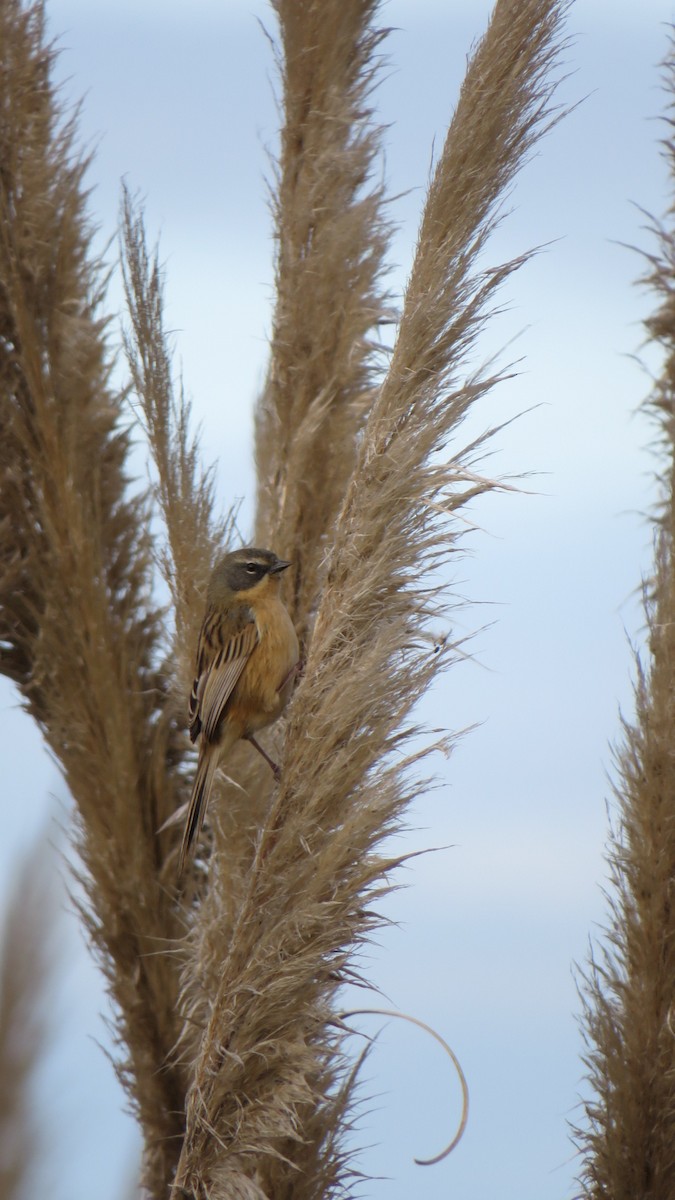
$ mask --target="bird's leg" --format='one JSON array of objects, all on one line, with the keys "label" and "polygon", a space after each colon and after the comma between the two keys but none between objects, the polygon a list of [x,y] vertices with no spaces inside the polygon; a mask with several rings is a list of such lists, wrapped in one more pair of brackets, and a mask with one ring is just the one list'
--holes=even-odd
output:
[{"label": "bird's leg", "polygon": [[287,672],[278,688],[278,692],[282,692],[291,679],[297,679],[304,667],[304,662],[299,661]]},{"label": "bird's leg", "polygon": [[256,749],[269,765],[274,775],[276,781],[279,782],[281,775],[280,767],[274,761],[267,753],[252,734],[247,734],[245,736],[252,746]]}]

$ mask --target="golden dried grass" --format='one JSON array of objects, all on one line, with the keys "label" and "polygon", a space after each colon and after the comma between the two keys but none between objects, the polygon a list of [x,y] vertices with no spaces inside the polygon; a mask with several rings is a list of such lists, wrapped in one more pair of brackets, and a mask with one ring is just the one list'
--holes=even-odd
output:
[{"label": "golden dried grass", "polygon": [[125,185],[123,192],[121,219],[123,245],[122,272],[130,326],[123,339],[139,414],[156,470],[155,497],[165,525],[166,549],[159,552],[162,571],[170,590],[175,627],[170,666],[183,711],[192,681],[193,660],[206,583],[216,548],[224,546],[231,538],[231,519],[219,522],[214,514],[214,471],[202,466],[198,441],[191,432],[191,405],[179,380],[177,396],[173,377],[172,358],[163,320],[163,284],[157,249],[152,253],[148,250],[143,215]]},{"label": "golden dried grass", "polygon": [[4,0],[0,5],[0,389],[0,666],[16,683],[25,706],[39,724],[78,806],[78,841],[87,900],[83,915],[116,1007],[120,1054],[118,1069],[143,1126],[146,1139],[145,1181],[158,1195],[167,1180],[181,1130],[184,1087],[178,1069],[166,1065],[179,1028],[176,1012],[178,976],[172,957],[158,953],[182,928],[162,882],[163,850],[156,828],[173,807],[184,748],[165,705],[165,683],[156,666],[162,643],[161,621],[151,598],[152,564],[145,498],[130,496],[125,465],[131,442],[122,422],[123,398],[112,389],[104,319],[99,314],[105,279],[93,253],[82,178],[87,165],[74,150],[75,119],[64,120],[50,78],[54,50],[45,44],[43,5]]},{"label": "golden dried grass", "polygon": [[377,347],[378,325],[391,318],[382,284],[390,232],[382,184],[379,180],[381,130],[373,120],[371,97],[381,63],[378,52],[387,31],[373,26],[379,0],[346,0],[341,4],[273,0],[280,31],[279,68],[282,82],[284,121],[273,202],[276,228],[276,299],[268,377],[256,414],[257,512],[255,543],[275,545],[279,554],[293,558],[291,608],[303,641],[319,598],[323,560],[332,539],[333,525],[355,462],[358,440],[383,366]]},{"label": "golden dried grass", "polygon": [[[414,768],[428,751],[409,749],[414,705],[452,654],[430,654],[427,622],[441,611],[429,574],[457,550],[461,526],[452,517],[477,492],[497,486],[473,472],[474,444],[440,458],[471,404],[498,381],[494,376],[464,379],[466,355],[493,307],[496,291],[523,258],[485,272],[475,262],[499,216],[499,202],[537,137],[554,121],[551,69],[560,49],[560,27],[566,4],[500,2],[471,62],[448,137],[432,182],[391,365],[376,392],[369,392],[366,417],[356,439],[354,465],[327,537],[313,542],[320,599],[308,642],[306,667],[288,717],[282,782],[264,823],[214,991],[188,1097],[186,1135],[175,1187],[191,1194],[254,1198],[327,1194],[349,1178],[339,1137],[346,1096],[332,1094],[343,1067],[334,1019],[336,991],[353,970],[353,955],[379,921],[372,906],[387,888],[396,861],[377,853],[383,838],[397,828],[406,806],[422,785]],[[305,476],[284,470],[266,478],[263,512],[304,511]],[[314,453],[325,464],[336,449],[318,427]],[[259,420],[274,425],[266,391]],[[279,516],[283,552],[295,553]],[[277,377],[276,346],[273,342],[270,378]]]},{"label": "golden dried grass", "polygon": [[[595,947],[583,981],[585,1056],[592,1096],[584,1102],[586,1123],[573,1131],[584,1162],[580,1178],[584,1196],[594,1200],[631,1200],[635,1197],[667,1198],[675,1195],[675,908],[672,901],[675,872],[675,764],[672,747],[675,718],[675,231],[672,208],[665,224],[652,223],[658,250],[649,255],[646,279],[660,303],[656,315],[645,323],[649,338],[664,351],[664,369],[645,405],[656,420],[664,468],[661,480],[661,502],[655,518],[655,558],[653,575],[643,587],[648,630],[647,664],[636,658],[635,719],[623,724],[623,740],[617,755],[617,820],[608,845],[610,917],[601,942]],[[675,39],[671,28],[670,53],[665,65],[669,132],[664,144],[672,175],[675,167]]]},{"label": "golden dried grass", "polygon": [[[74,124],[59,119],[39,5],[0,0],[2,229],[0,268],[0,379],[3,390],[0,449],[0,661],[43,730],[77,802],[87,901],[84,917],[119,1013],[120,1073],[144,1128],[144,1184],[151,1196],[165,1196],[177,1165],[175,1196],[304,1200],[348,1191],[356,1172],[343,1140],[350,1126],[357,1067],[345,1061],[336,994],[344,980],[357,977],[354,955],[380,921],[375,908],[398,862],[380,848],[422,786],[419,766],[430,750],[411,747],[415,703],[454,654],[450,638],[438,656],[430,651],[429,622],[445,613],[432,573],[460,550],[461,510],[476,494],[499,486],[473,470],[482,444],[462,445],[458,427],[471,407],[501,376],[467,376],[467,357],[509,275],[528,255],[487,271],[478,260],[500,216],[500,202],[532,146],[557,116],[551,102],[565,0],[498,0],[487,33],[474,52],[445,146],[431,184],[393,355],[387,372],[376,350],[377,328],[391,317],[383,282],[388,233],[378,162],[380,133],[369,108],[382,40],[376,0],[278,0],[285,118],[276,191],[277,289],[270,367],[256,419],[257,537],[296,562],[289,601],[303,639],[307,663],[286,726],[283,783],[272,796],[268,772],[245,747],[232,757],[208,840],[179,897],[173,887],[176,832],[155,832],[186,796],[187,748],[179,708],[208,560],[229,529],[214,519],[211,488],[189,429],[189,405],[175,389],[164,327],[159,261],[147,251],[142,219],[127,195],[123,206],[129,366],[157,475],[152,498],[131,496],[124,469],[131,442],[122,424],[124,398],[112,390],[100,304],[103,286],[84,212],[83,163],[73,152]],[[161,561],[176,610],[173,638],[151,599],[155,556]],[[156,555],[148,531],[151,498],[164,519],[167,549]]]},{"label": "golden dried grass", "polygon": [[7,896],[0,947],[0,1200],[26,1200],[34,1183],[36,1169],[46,1161],[46,1139],[35,1109],[35,1075],[55,1028],[50,1007],[50,979],[59,953],[58,909],[54,907],[54,880],[50,877],[46,843],[41,838],[15,866],[12,885]]}]

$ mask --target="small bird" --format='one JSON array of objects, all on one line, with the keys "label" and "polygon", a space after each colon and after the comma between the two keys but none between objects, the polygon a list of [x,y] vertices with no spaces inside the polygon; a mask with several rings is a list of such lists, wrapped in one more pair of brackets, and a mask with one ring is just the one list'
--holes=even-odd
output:
[{"label": "small bird", "polygon": [[281,574],[291,565],[270,550],[247,547],[226,554],[215,565],[207,587],[206,610],[198,641],[195,678],[189,701],[189,731],[192,742],[200,738],[198,763],[179,858],[178,875],[182,873],[190,848],[201,830],[217,765],[238,739],[246,739],[261,753],[278,779],[280,770],[255,739],[255,733],[279,718],[292,692],[299,656],[298,640],[292,620],[278,593]]}]

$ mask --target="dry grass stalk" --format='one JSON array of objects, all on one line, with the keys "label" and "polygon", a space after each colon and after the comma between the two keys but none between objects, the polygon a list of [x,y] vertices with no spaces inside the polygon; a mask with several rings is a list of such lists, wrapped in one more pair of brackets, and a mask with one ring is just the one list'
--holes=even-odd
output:
[{"label": "dry grass stalk", "polygon": [[[639,1197],[668,1200],[675,1194],[675,908],[672,901],[675,872],[675,764],[672,751],[675,710],[675,228],[673,207],[666,225],[654,225],[659,250],[648,258],[650,267],[647,279],[661,303],[655,317],[646,323],[649,337],[665,351],[665,368],[646,405],[657,420],[666,465],[662,482],[662,506],[656,520],[654,576],[644,589],[649,635],[649,667],[637,662],[635,723],[624,723],[623,744],[618,755],[618,823],[609,844],[611,918],[602,945],[595,951],[585,980],[583,1025],[587,1046],[585,1058],[594,1095],[585,1103],[586,1126],[573,1130],[583,1157],[582,1194],[594,1200],[634,1200]],[[675,43],[671,33],[670,57],[665,65],[670,134],[664,143],[671,168],[671,180],[675,177]]]},{"label": "dry grass stalk", "polygon": [[130,439],[121,426],[122,398],[110,387],[104,323],[98,315],[103,286],[101,270],[91,253],[82,179],[86,165],[74,152],[74,121],[62,120],[50,79],[53,50],[45,44],[43,5],[0,0],[0,389],[0,667],[13,681],[59,762],[79,811],[79,839],[88,903],[85,919],[115,1002],[122,1058],[118,1069],[138,1113],[146,1140],[145,1181],[152,1194],[164,1194],[181,1129],[184,1089],[179,1070],[165,1065],[177,1033],[177,970],[170,955],[157,953],[179,932],[174,909],[162,884],[163,848],[154,831],[175,805],[183,751],[166,711],[164,681],[155,666],[163,632],[150,596],[152,560],[145,501],[129,498],[124,466]]},{"label": "dry grass stalk", "polygon": [[[335,1018],[335,991],[354,971],[353,955],[379,920],[371,905],[386,891],[394,861],[377,853],[383,838],[397,828],[407,804],[422,786],[415,768],[426,752],[408,751],[413,707],[449,656],[430,653],[429,620],[441,611],[428,573],[457,552],[461,526],[452,516],[478,492],[497,486],[471,471],[476,445],[457,450],[449,463],[439,458],[471,404],[496,382],[496,378],[463,379],[467,352],[495,305],[496,290],[523,259],[483,272],[475,261],[497,220],[500,199],[536,140],[554,119],[552,75],[566,2],[498,0],[486,34],[470,61],[459,103],[431,186],[393,358],[357,441],[355,465],[331,529],[318,611],[307,649],[306,669],[289,714],[282,781],[258,840],[256,854],[215,989],[188,1099],[187,1130],[174,1193],[198,1197],[305,1200],[349,1187],[350,1168],[339,1139],[352,1092],[347,1085],[335,1103],[330,1092],[343,1067]],[[302,511],[309,522],[304,475],[288,472],[265,475],[261,527],[272,529],[269,513],[279,511],[280,550],[294,556],[293,522],[286,528],[282,514]],[[310,456],[325,466],[337,449],[318,424]],[[314,547],[318,573],[327,533],[320,520],[302,536]],[[270,378],[276,379],[279,345],[275,340]],[[271,421],[265,396],[261,419]]]},{"label": "dry grass stalk", "polygon": [[[495,222],[498,198],[551,116],[550,73],[565,3],[499,1],[486,38],[476,51],[430,194],[392,367],[377,393],[372,333],[386,314],[379,283],[387,237],[380,189],[366,190],[379,141],[366,107],[382,33],[372,27],[376,3],[277,3],[282,30],[286,112],[277,202],[279,295],[269,378],[257,421],[260,537],[297,559],[293,606],[302,631],[310,630],[321,597],[304,677],[291,717],[283,782],[252,854],[250,842],[270,789],[247,763],[241,775],[252,798],[222,815],[228,853],[215,855],[207,894],[195,909],[184,974],[185,1059],[199,1035],[179,1176],[195,1196],[316,1198],[348,1185],[351,1169],[341,1141],[350,1121],[354,1075],[342,1061],[334,992],[354,971],[353,954],[379,919],[369,906],[386,890],[393,865],[376,851],[420,786],[409,770],[425,752],[403,757],[412,707],[440,667],[429,651],[428,622],[437,604],[423,576],[457,546],[458,531],[445,520],[479,491],[495,486],[470,471],[476,446],[457,452],[448,467],[435,458],[468,408],[495,379],[461,380],[464,358],[490,309],[494,292],[518,262],[481,276],[475,259]],[[58,125],[39,6],[2,0],[0,327],[2,414],[1,660],[57,755],[78,804],[90,907],[85,915],[120,1013],[118,1030],[129,1056],[119,1069],[139,1112],[146,1142],[144,1182],[151,1195],[164,1195],[175,1161],[187,1071],[167,1063],[178,1032],[176,971],[169,953],[180,919],[163,886],[170,833],[157,840],[155,829],[183,797],[183,743],[177,740],[171,695],[186,668],[175,651],[170,672],[155,669],[164,648],[159,619],[150,602],[152,556],[143,501],[129,501],[123,467],[130,442],[120,427],[121,400],[109,387],[99,273],[90,256],[81,185],[84,164],[73,157],[73,125]],[[157,492],[170,542],[164,565],[175,603],[179,643],[197,618],[195,600],[214,538],[210,490],[187,430],[188,406],[173,396],[157,265],[146,253],[142,224],[126,200],[127,291],[132,322],[128,350],[158,476]]]},{"label": "dry grass stalk", "polygon": [[322,562],[355,460],[357,442],[381,369],[376,343],[378,324],[389,318],[380,278],[389,238],[382,185],[372,180],[378,165],[381,130],[373,123],[370,100],[380,64],[377,52],[387,31],[372,25],[380,0],[345,0],[340,4],[309,0],[273,0],[281,35],[284,123],[274,205],[277,245],[276,300],[269,375],[256,415],[256,458],[258,477],[256,544],[273,545],[280,555],[294,558],[291,605],[302,641],[319,594]]},{"label": "dry grass stalk", "polygon": [[[171,649],[164,666],[172,709],[180,726],[185,722],[187,700],[193,680],[198,632],[204,609],[206,580],[215,555],[231,544],[236,513],[233,509],[224,522],[215,518],[212,471],[203,471],[196,438],[190,432],[191,408],[182,388],[176,397],[172,371],[172,356],[164,326],[163,285],[157,250],[148,252],[143,216],[126,188],[122,203],[123,277],[131,325],[124,342],[140,416],[156,470],[155,493],[167,535],[166,549],[160,552],[161,567],[171,593],[175,623]],[[233,919],[245,872],[250,864],[252,840],[269,799],[269,771],[261,770],[257,755],[249,748],[237,747],[227,765],[228,776],[218,775],[214,784],[221,818],[214,820],[227,851],[212,874],[206,895],[204,873],[199,862],[187,883],[186,892],[192,887],[201,900],[200,921],[192,926],[185,954],[183,1005],[190,1008],[190,1018],[182,1032],[179,1054],[189,1061],[194,1053],[193,1041],[206,1019],[207,998],[219,969],[224,939]],[[177,846],[171,848],[167,862],[168,871],[175,871]],[[215,804],[211,806],[209,824],[213,824]],[[235,775],[237,784],[230,783],[229,775]]]},{"label": "dry grass stalk", "polygon": [[[371,121],[368,98],[375,81],[377,50],[385,33],[371,27],[375,3],[351,0],[343,5],[281,3],[278,9],[284,50],[282,67],[285,118],[274,208],[277,227],[277,299],[272,340],[272,364],[256,416],[256,458],[258,470],[258,508],[254,541],[283,553],[286,546],[295,564],[285,594],[302,638],[316,604],[319,574],[331,525],[353,466],[357,439],[372,398],[377,352],[372,340],[387,311],[378,284],[387,237],[382,189],[371,181],[380,135]],[[249,747],[237,749],[225,767],[238,786],[219,779],[221,803],[210,806],[214,841],[220,852],[213,856],[208,887],[191,935],[192,949],[186,968],[184,1002],[190,1015],[181,1049],[188,1059],[193,1053],[191,1036],[209,1021],[211,996],[217,992],[223,959],[245,894],[257,834],[269,807],[271,774]],[[317,444],[331,447],[331,454],[316,454]],[[277,731],[265,734],[268,744],[278,738]]]},{"label": "dry grass stalk", "polygon": [[32,1092],[34,1075],[49,1039],[50,1027],[47,985],[54,962],[57,939],[54,900],[47,876],[46,845],[40,840],[19,865],[8,899],[0,950],[0,1200],[28,1200],[34,1170],[43,1160],[44,1143],[35,1110]]},{"label": "dry grass stalk", "polygon": [[205,584],[217,545],[222,548],[231,538],[230,521],[218,523],[214,516],[213,470],[203,471],[197,440],[190,432],[191,408],[181,382],[178,397],[174,387],[171,353],[164,328],[162,276],[157,251],[148,252],[143,216],[125,186],[122,205],[123,279],[131,328],[123,336],[134,390],[139,402],[140,414],[156,469],[156,495],[167,534],[167,550],[161,556],[162,571],[170,588],[175,619],[175,637],[171,657],[183,715],[194,669],[193,655],[204,598]]}]

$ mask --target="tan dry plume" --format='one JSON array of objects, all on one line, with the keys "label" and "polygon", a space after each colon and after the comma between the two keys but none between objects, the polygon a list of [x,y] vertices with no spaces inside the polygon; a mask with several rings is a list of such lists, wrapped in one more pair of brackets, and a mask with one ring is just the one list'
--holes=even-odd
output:
[{"label": "tan dry plume", "polygon": [[39,838],[15,868],[12,886],[7,897],[0,948],[0,1200],[25,1200],[35,1182],[34,1171],[47,1164],[47,1144],[35,1112],[34,1076],[54,1031],[50,1003],[50,980],[57,956],[59,908],[54,905],[55,898],[46,842]]},{"label": "tan dry plume", "polygon": [[180,381],[178,396],[174,385],[171,354],[164,326],[163,284],[157,249],[148,251],[143,213],[125,186],[122,201],[123,279],[130,327],[123,338],[140,415],[156,470],[155,491],[166,529],[167,549],[161,559],[163,573],[171,591],[176,629],[171,659],[183,716],[194,670],[194,650],[204,602],[205,585],[216,547],[222,549],[230,542],[233,516],[219,523],[214,515],[214,488],[213,469],[202,469],[198,443],[191,431],[191,407]]},{"label": "tan dry plume", "polygon": [[[675,301],[675,206],[671,208],[665,225],[654,224],[659,249],[650,256],[647,280],[661,304],[655,316],[645,323],[650,339],[665,351],[664,370],[645,406],[657,420],[664,463],[660,502],[656,521],[654,573],[645,588],[645,608],[649,632],[647,665],[637,661],[634,723],[624,722],[622,745],[618,753],[618,821],[608,846],[610,917],[602,942],[594,951],[584,982],[583,1028],[586,1044],[585,1061],[593,1094],[584,1104],[586,1123],[573,1131],[584,1161],[580,1179],[584,1195],[592,1200],[632,1200],[636,1197],[670,1198],[675,1195],[675,768],[673,741],[675,726]],[[671,27],[669,56],[665,65],[669,134],[664,143],[673,183],[675,176],[675,38]]]},{"label": "tan dry plume", "polygon": [[[378,920],[371,905],[387,888],[395,860],[383,859],[376,851],[384,836],[396,829],[408,802],[423,786],[413,768],[427,752],[408,752],[412,709],[448,656],[429,652],[428,619],[439,611],[428,572],[458,550],[460,525],[451,518],[475,493],[497,486],[471,471],[475,445],[438,458],[472,403],[497,380],[464,377],[466,354],[495,304],[495,292],[522,259],[482,273],[475,262],[498,218],[497,205],[534,143],[555,118],[551,103],[565,2],[498,0],[486,35],[472,56],[456,112],[429,193],[392,363],[363,429],[354,470],[332,530],[323,589],[302,679],[289,715],[282,782],[263,830],[211,1007],[188,1099],[187,1128],[174,1193],[194,1196],[307,1199],[349,1188],[351,1168],[341,1143],[341,1129],[351,1098],[349,1086],[334,1106],[329,1090],[341,1068],[339,1039],[333,1024],[335,990],[353,970],[353,956]],[[286,473],[278,482],[278,510],[300,509],[303,480]],[[335,447],[319,430],[312,454],[327,464]]]},{"label": "tan dry plume", "polygon": [[[377,324],[389,317],[379,280],[388,237],[381,186],[373,179],[380,132],[372,123],[368,99],[376,77],[376,55],[384,33],[369,26],[376,4],[350,0],[345,4],[285,3],[278,6],[284,51],[281,69],[286,112],[274,205],[277,246],[277,291],[270,371],[256,414],[256,459],[258,470],[258,507],[254,541],[293,559],[294,566],[282,586],[302,639],[315,609],[327,539],[353,465],[358,436],[373,398],[378,361]],[[191,935],[192,947],[185,973],[185,1002],[191,1012],[181,1052],[190,1057],[192,1037],[209,1019],[209,998],[218,987],[223,955],[243,899],[257,834],[270,804],[271,774],[250,747],[236,747],[223,769],[235,784],[219,776],[220,802],[210,807],[210,820],[216,853],[211,860],[209,884]],[[282,730],[265,731],[264,741],[275,754]],[[316,455],[316,444],[331,445],[331,453]],[[204,893],[198,864],[195,888]],[[209,836],[202,843],[208,857]]]},{"label": "tan dry plume", "polygon": [[383,365],[378,350],[378,326],[390,318],[382,288],[383,260],[389,241],[382,184],[375,179],[382,131],[373,123],[370,99],[380,64],[377,52],[387,31],[372,27],[379,0],[343,0],[342,4],[310,0],[273,0],[281,34],[284,123],[274,205],[277,244],[276,299],[268,379],[256,413],[256,461],[258,477],[256,544],[273,546],[280,555],[293,558],[291,607],[303,641],[320,589],[322,562],[355,460],[357,441]]},{"label": "tan dry plume", "polygon": [[12,679],[60,765],[78,808],[78,840],[87,898],[85,919],[116,1007],[120,1053],[119,1072],[141,1122],[146,1146],[144,1182],[152,1195],[164,1195],[181,1130],[184,1087],[179,1071],[165,1061],[177,1035],[177,967],[164,950],[181,930],[162,880],[163,847],[155,831],[177,802],[183,750],[165,707],[165,682],[154,666],[163,634],[150,594],[152,561],[146,501],[129,496],[125,467],[130,438],[121,425],[122,399],[110,386],[104,323],[98,313],[103,289],[101,268],[92,255],[82,187],[86,163],[75,155],[75,121],[61,118],[51,79],[54,51],[45,44],[43,5],[0,0],[0,448],[0,669]]},{"label": "tan dry plume", "polygon": [[[232,544],[237,510],[232,509],[225,520],[218,520],[214,512],[213,471],[202,468],[197,438],[190,432],[191,408],[181,384],[178,396],[173,381],[172,356],[164,326],[164,294],[157,249],[148,252],[142,212],[125,187],[122,204],[123,275],[130,327],[123,337],[137,405],[156,471],[155,493],[166,531],[166,548],[159,552],[162,570],[171,592],[175,622],[171,647],[163,666],[176,723],[186,727],[187,701],[193,681],[198,633],[204,611],[206,584],[216,553]],[[210,887],[197,928],[188,927],[191,943],[197,940],[198,950],[184,942],[180,955],[187,963],[184,978],[193,1018],[183,1028],[178,1055],[190,1059],[202,1020],[196,1009],[207,1000],[210,979],[204,965],[208,962],[217,975],[227,923],[238,893],[237,883],[250,862],[252,830],[258,827],[268,800],[269,775],[259,771],[256,752],[238,747],[224,764],[229,776],[219,773],[213,785],[222,819],[227,855],[218,873],[223,889]],[[205,876],[199,863],[182,890],[189,910],[191,889],[203,900]],[[169,817],[169,828],[178,829],[187,814],[187,800]],[[170,846],[165,867],[175,880],[178,844]],[[207,850],[209,837],[201,837],[202,850]],[[188,797],[197,760],[191,766]],[[241,781],[236,785],[229,781],[230,772]],[[215,950],[210,946],[212,925],[214,929]],[[216,805],[211,805],[210,825]]]}]

